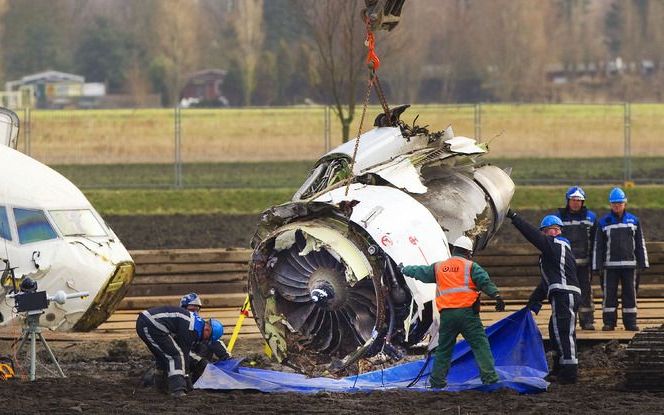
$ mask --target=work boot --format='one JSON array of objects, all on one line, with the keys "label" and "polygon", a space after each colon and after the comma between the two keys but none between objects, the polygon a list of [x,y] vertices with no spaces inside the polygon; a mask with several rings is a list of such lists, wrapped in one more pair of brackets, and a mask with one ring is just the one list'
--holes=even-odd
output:
[{"label": "work boot", "polygon": [[562,384],[571,384],[576,383],[577,379],[578,366],[574,364],[565,364],[560,366],[560,370],[557,377],[557,383]]},{"label": "work boot", "polygon": [[558,377],[557,382],[557,383],[562,384],[574,384],[577,382],[577,378],[575,377]]},{"label": "work boot", "polygon": [[193,383],[191,377],[187,376],[185,377],[186,385],[186,392],[192,392],[194,389]]},{"label": "work boot", "polygon": [[604,325],[602,328],[602,331],[614,331],[616,327],[608,325]]},{"label": "work boot", "polygon": [[157,369],[154,373],[153,380],[154,378],[154,386],[158,392],[164,393],[168,393],[168,381],[167,372]]},{"label": "work boot", "polygon": [[186,396],[186,392],[183,390],[177,390],[170,393],[170,396],[177,399],[180,399]]},{"label": "work boot", "polygon": [[629,326],[625,326],[625,330],[630,331],[638,331],[641,329],[636,325],[631,325]]},{"label": "work boot", "polygon": [[434,382],[430,383],[429,387],[433,389],[442,389],[446,387],[446,383],[432,383]]}]

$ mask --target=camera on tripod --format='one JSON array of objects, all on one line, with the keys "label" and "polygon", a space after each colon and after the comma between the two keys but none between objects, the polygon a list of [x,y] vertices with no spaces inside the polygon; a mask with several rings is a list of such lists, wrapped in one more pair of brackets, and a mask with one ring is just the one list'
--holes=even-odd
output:
[{"label": "camera on tripod", "polygon": [[15,308],[16,312],[24,312],[30,314],[34,314],[41,313],[44,309],[48,308],[48,303],[49,303],[46,291],[37,291],[37,282],[27,277],[21,281],[19,293],[10,294],[9,296],[13,296],[15,303]]},{"label": "camera on tripod", "polygon": [[2,260],[7,265],[0,279],[5,286],[4,281],[11,280],[11,292],[5,296],[14,299],[16,313],[22,313],[25,317],[22,336],[16,341],[20,341],[16,354],[20,356],[23,346],[27,343],[31,344],[28,357],[30,370],[29,375],[30,381],[34,381],[36,377],[36,339],[43,345],[61,377],[66,377],[51,349],[42,334],[39,325],[40,316],[48,307],[50,302],[54,301],[59,304],[63,304],[70,298],[84,298],[88,296],[89,292],[76,292],[68,294],[61,290],[57,291],[53,296],[47,295],[46,291],[38,291],[38,286],[36,281],[28,277],[22,278],[19,287],[14,274],[14,269],[10,265],[8,260]]}]

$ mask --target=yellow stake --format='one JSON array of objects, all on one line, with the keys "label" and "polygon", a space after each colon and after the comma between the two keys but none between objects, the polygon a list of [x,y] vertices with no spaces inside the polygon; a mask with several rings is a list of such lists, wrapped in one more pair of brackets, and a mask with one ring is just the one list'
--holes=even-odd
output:
[{"label": "yellow stake", "polygon": [[[239,316],[230,339],[228,345],[227,349],[230,354],[238,337],[244,320],[248,315],[251,308],[248,294],[240,311],[240,316]],[[270,359],[272,356],[272,351],[266,341],[264,344],[264,352]]]},{"label": "yellow stake", "polygon": [[228,352],[231,352],[233,348],[238,336],[245,318],[248,314],[250,310],[250,304],[249,297],[248,294],[240,311],[240,314],[237,321],[227,348]]}]

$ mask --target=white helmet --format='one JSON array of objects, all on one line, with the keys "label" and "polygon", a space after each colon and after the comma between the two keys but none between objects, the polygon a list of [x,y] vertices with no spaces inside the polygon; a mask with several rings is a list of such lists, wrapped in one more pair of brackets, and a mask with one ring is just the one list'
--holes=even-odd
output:
[{"label": "white helmet", "polygon": [[181,298],[180,305],[182,308],[186,308],[187,306],[192,305],[202,307],[202,303],[199,296],[195,293],[189,293]]},{"label": "white helmet", "polygon": [[473,248],[473,243],[470,238],[464,235],[462,235],[454,241],[452,245],[455,247],[463,249],[472,252]]}]

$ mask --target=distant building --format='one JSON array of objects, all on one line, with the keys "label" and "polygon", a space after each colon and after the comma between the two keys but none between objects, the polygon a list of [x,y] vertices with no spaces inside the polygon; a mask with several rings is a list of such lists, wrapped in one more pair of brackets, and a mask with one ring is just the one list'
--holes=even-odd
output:
[{"label": "distant building", "polygon": [[139,96],[124,94],[107,94],[106,85],[98,82],[86,83],[83,76],[51,70],[24,76],[19,80],[6,82],[6,91],[0,93],[0,104],[8,108],[19,109],[27,107],[45,109],[80,108],[84,109],[137,108],[151,108],[160,107],[160,96],[156,94],[146,94]]},{"label": "distant building", "polygon": [[22,102],[23,106],[29,106],[39,108],[53,108],[78,107],[80,102],[86,98],[100,97],[106,95],[106,89],[104,83],[85,83],[84,76],[51,70],[46,71],[24,76],[19,80],[6,82],[6,92],[19,92],[24,101],[27,96],[33,98],[28,102]]},{"label": "distant building", "polygon": [[227,73],[225,70],[215,69],[206,69],[189,75],[180,95],[180,104],[184,107],[194,106],[211,107],[228,106],[228,101],[222,93],[222,85]]}]

